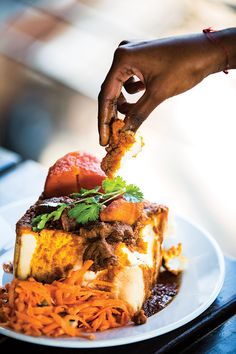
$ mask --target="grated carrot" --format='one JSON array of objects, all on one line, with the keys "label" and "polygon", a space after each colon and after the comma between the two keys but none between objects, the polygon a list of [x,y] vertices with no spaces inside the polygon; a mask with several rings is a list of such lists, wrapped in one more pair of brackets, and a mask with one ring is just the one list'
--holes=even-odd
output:
[{"label": "grated carrot", "polygon": [[91,266],[93,262],[89,260],[84,263],[83,267],[79,270],[71,272],[68,278],[55,281],[51,284],[43,284],[31,278],[27,280],[14,279],[11,283],[6,284],[5,288],[0,288],[0,325],[8,327],[16,331],[24,333],[28,335],[35,336],[45,335],[50,337],[67,336],[87,338],[94,339],[94,335],[84,332],[92,332],[101,331],[126,325],[131,319],[133,313],[129,304],[122,300],[116,299],[110,290],[101,290],[101,288],[111,289],[113,284],[103,281],[84,281],[84,276],[86,272]]}]

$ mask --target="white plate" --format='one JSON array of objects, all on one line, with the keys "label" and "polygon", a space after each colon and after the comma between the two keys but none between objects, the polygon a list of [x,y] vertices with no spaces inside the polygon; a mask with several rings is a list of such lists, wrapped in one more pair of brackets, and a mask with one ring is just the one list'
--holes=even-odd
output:
[{"label": "white plate", "polygon": [[[189,260],[187,269],[184,273],[179,293],[170,304],[165,309],[149,318],[146,324],[139,326],[130,325],[119,329],[114,329],[96,334],[96,339],[93,341],[77,338],[60,338],[34,337],[22,334],[0,327],[0,333],[10,337],[29,342],[45,345],[61,347],[84,348],[89,348],[113,346],[126,344],[140,341],[155,337],[173,330],[189,322],[198,316],[208,308],[216,298],[222,286],[224,278],[224,261],[222,253],[215,240],[205,231],[191,222],[180,216],[176,216],[176,237],[183,245],[184,254]],[[0,214],[4,220],[8,222],[13,227],[17,219],[26,209],[32,201],[27,200],[4,207],[0,209]],[[13,254],[13,249],[0,256],[0,264],[8,260],[12,260]],[[0,285],[3,285],[10,280],[10,276],[4,273],[0,265]],[[0,218],[0,230],[2,229]]]}]

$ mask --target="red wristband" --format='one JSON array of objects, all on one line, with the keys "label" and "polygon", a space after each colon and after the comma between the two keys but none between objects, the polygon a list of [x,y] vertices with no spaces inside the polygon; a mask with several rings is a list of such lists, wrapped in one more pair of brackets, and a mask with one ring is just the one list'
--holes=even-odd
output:
[{"label": "red wristband", "polygon": [[203,29],[203,33],[205,33],[209,40],[220,47],[223,51],[225,55],[226,61],[226,66],[224,70],[222,71],[226,74],[228,74],[229,64],[229,56],[228,51],[224,45],[210,33],[215,32],[217,32],[210,27],[209,28]]}]

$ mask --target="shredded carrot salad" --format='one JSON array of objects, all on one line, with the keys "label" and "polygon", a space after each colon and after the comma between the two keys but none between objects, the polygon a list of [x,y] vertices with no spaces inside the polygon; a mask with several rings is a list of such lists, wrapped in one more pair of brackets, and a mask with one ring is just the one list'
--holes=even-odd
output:
[{"label": "shredded carrot salad", "polygon": [[130,305],[124,301],[115,298],[110,290],[101,290],[101,287],[107,289],[111,288],[112,284],[108,282],[96,280],[87,282],[84,286],[84,276],[86,272],[91,266],[93,262],[88,259],[80,270],[72,271],[68,278],[55,281],[51,284],[45,284],[38,282],[32,278],[24,281],[23,280],[15,279],[4,288],[0,288],[0,325],[5,326],[28,335],[37,336],[44,335],[52,337],[65,336],[74,336],[94,339],[95,335],[84,332],[90,332],[103,331],[110,328],[120,327],[125,325],[130,321],[133,314]]}]

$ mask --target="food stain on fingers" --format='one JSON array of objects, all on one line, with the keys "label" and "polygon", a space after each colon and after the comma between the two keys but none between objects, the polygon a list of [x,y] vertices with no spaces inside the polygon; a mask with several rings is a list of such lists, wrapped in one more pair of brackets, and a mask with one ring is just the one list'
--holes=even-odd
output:
[{"label": "food stain on fingers", "polygon": [[138,128],[139,128],[146,118],[142,115],[138,114],[133,114],[128,116],[127,116],[124,121],[125,123],[124,127],[121,129],[124,131],[130,130],[134,132],[136,132]]}]

